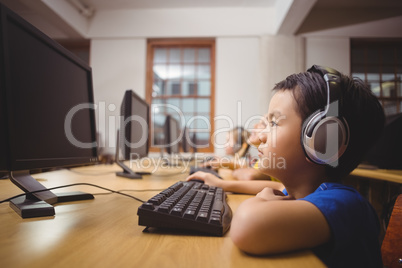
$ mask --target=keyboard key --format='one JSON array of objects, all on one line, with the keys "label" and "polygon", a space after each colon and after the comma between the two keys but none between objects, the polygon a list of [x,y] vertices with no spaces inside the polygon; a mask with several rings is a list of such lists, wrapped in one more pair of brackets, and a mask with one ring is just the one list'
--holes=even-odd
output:
[{"label": "keyboard key", "polygon": [[190,219],[194,219],[195,217],[195,215],[196,211],[194,210],[189,209],[191,210],[186,210],[184,214],[184,218]]},{"label": "keyboard key", "polygon": [[199,212],[196,219],[198,221],[207,222],[208,220],[208,213],[203,212]]},{"label": "keyboard key", "polygon": [[183,214],[183,208],[179,207],[175,207],[171,210],[171,214],[176,216],[180,216],[180,218]]},{"label": "keyboard key", "polygon": [[154,204],[152,203],[147,202],[143,203],[141,207],[145,209],[153,210],[154,208]]},{"label": "keyboard key", "polygon": [[212,208],[213,211],[217,211],[223,213],[224,206],[222,201],[218,200],[215,200],[215,201]]},{"label": "keyboard key", "polygon": [[213,224],[217,225],[221,225],[222,221],[221,223],[221,217],[219,216],[212,216],[210,220],[210,223]]},{"label": "keyboard key", "polygon": [[161,212],[165,213],[169,213],[169,207],[167,206],[161,206],[163,205],[159,206],[158,211]]}]

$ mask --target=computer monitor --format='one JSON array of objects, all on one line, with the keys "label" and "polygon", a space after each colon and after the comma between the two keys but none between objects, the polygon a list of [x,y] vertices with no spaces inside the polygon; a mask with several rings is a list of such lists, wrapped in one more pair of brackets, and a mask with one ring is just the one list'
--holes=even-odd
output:
[{"label": "computer monitor", "polygon": [[31,176],[32,170],[38,170],[95,163],[98,161],[97,153],[95,117],[91,68],[81,60],[9,9],[0,4],[0,102],[1,110],[0,123],[2,127],[0,144],[2,153],[0,166],[1,170],[9,172],[11,181],[26,192],[44,190],[33,194],[27,194],[26,198],[13,199],[9,204],[22,218],[55,215],[53,203],[85,199],[93,199],[92,195],[81,193],[56,194],[48,190]]},{"label": "computer monitor", "polygon": [[191,134],[187,127],[185,127],[183,131],[183,136],[181,144],[182,144],[182,148],[183,152],[190,152],[195,153],[197,152],[196,137],[196,133]]},{"label": "computer monitor", "polygon": [[[146,173],[142,172],[135,172],[127,166],[125,165],[123,161],[140,159],[148,155],[149,145],[149,105],[132,90],[127,90],[124,95],[120,110],[121,116],[120,129],[117,134],[116,155],[116,162],[123,170],[123,172],[117,172],[115,175],[130,178],[140,178]],[[123,159],[120,158],[120,151],[123,156]]]},{"label": "computer monitor", "polygon": [[164,131],[165,143],[164,147],[166,148],[166,152],[171,155],[175,155],[179,154],[180,147],[181,131],[179,122],[171,115],[167,115],[166,118],[164,126]]},{"label": "computer monitor", "polygon": [[390,116],[387,116],[385,126],[381,135],[379,139],[373,147],[369,150],[362,163],[366,165],[360,166],[361,167],[368,167],[384,169],[397,169],[401,170],[402,168],[402,113]]}]

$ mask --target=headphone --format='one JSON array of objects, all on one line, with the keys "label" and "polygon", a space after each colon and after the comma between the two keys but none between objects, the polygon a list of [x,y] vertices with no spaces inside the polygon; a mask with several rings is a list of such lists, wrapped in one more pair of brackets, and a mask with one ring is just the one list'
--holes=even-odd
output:
[{"label": "headphone", "polygon": [[[342,116],[342,92],[340,88],[340,80],[341,74],[337,71],[331,68],[314,65],[306,71],[308,72],[320,74],[326,82],[327,92],[327,103],[325,108],[314,113],[306,119],[303,125],[301,135],[301,142],[304,152],[308,159],[314,163],[322,165],[329,165],[336,167],[338,163],[338,159],[344,154],[349,142],[349,127],[347,122]],[[335,100],[331,99],[331,92],[332,96],[336,96]]]}]

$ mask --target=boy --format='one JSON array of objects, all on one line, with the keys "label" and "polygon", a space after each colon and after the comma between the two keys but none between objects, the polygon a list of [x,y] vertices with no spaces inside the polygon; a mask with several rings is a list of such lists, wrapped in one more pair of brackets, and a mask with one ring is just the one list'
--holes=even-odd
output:
[{"label": "boy", "polygon": [[[230,232],[233,242],[242,250],[248,253],[260,255],[287,252],[294,250],[310,248],[328,267],[382,267],[378,237],[379,225],[377,216],[369,203],[352,188],[338,183],[340,179],[348,174],[358,165],[365,153],[380,135],[384,124],[384,114],[381,106],[376,98],[362,81],[345,76],[332,69],[314,66],[306,72],[292,75],[276,85],[275,92],[269,105],[266,130],[259,133],[260,171],[278,179],[281,182],[265,181],[227,181],[216,179],[212,174],[196,173],[187,179],[202,179],[208,184],[221,187],[226,191],[257,194],[240,205],[233,218]],[[280,166],[272,166],[272,157],[283,159]]]}]

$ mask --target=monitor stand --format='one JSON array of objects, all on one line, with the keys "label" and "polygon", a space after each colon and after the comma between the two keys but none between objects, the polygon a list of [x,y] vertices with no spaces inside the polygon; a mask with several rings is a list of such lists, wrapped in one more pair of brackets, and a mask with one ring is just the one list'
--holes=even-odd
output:
[{"label": "monitor stand", "polygon": [[[88,193],[80,192],[58,193],[54,193],[49,190],[30,175],[29,171],[26,170],[22,171],[15,171],[11,172],[10,180],[22,190],[27,193],[25,197],[21,197],[10,200],[10,207],[23,218],[27,218],[51,216],[55,215],[53,204],[67,202],[94,199],[93,195]],[[30,192],[41,191],[34,193]]]},{"label": "monitor stand", "polygon": [[141,179],[142,177],[142,175],[148,175],[152,173],[147,172],[143,172],[139,173],[135,172],[132,170],[121,161],[120,162],[120,157],[119,130],[117,130],[116,148],[115,159],[116,164],[122,168],[124,170],[121,172],[116,172],[116,175],[122,177],[124,177],[132,179]]}]

